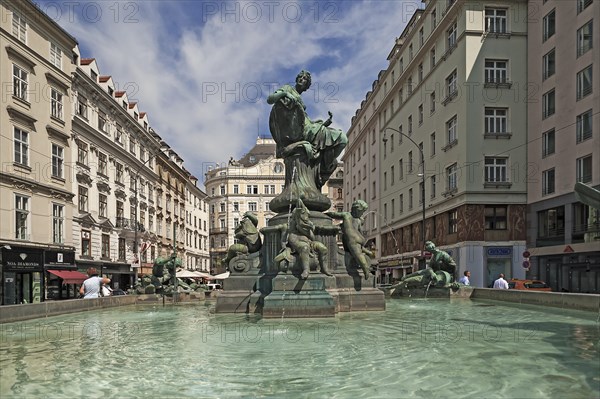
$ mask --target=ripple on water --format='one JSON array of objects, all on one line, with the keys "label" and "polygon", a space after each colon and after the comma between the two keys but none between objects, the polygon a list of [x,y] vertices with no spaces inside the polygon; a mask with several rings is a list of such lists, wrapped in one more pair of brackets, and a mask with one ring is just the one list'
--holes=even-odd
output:
[{"label": "ripple on water", "polygon": [[[267,320],[247,319],[241,315],[215,315],[205,306],[164,307],[144,306],[89,312],[5,326],[0,344],[1,397],[53,397],[219,397],[330,398],[415,397],[449,398],[458,397],[599,397],[598,327],[595,321],[554,312],[546,313],[500,305],[489,307],[472,302],[430,300],[388,300],[386,312],[342,314],[331,320]],[[16,326],[25,326],[29,334],[14,334]],[[46,331],[37,336],[31,331]]]}]

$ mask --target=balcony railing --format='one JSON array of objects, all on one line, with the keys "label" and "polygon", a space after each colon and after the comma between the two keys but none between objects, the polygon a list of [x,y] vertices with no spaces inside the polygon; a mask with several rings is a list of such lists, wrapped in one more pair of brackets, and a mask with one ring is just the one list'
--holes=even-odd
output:
[{"label": "balcony railing", "polygon": [[135,230],[137,226],[137,231],[143,232],[146,230],[145,229],[144,225],[132,219],[117,217],[115,226],[118,228],[128,229],[131,230]]}]

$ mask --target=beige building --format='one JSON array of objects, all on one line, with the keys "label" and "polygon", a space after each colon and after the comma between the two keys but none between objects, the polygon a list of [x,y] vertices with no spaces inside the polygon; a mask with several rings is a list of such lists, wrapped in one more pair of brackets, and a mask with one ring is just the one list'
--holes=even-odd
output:
[{"label": "beige building", "polygon": [[530,19],[528,46],[529,81],[535,89],[531,93],[528,115],[529,140],[528,155],[528,247],[531,257],[530,277],[543,279],[556,291],[589,292],[600,293],[600,224],[599,211],[579,202],[574,193],[574,182],[581,182],[600,189],[600,137],[598,133],[600,105],[600,75],[598,53],[600,33],[600,6],[597,1],[587,0],[560,1],[556,0],[531,0],[529,4],[529,14],[537,17]]},{"label": "beige building", "polygon": [[209,221],[210,243],[211,271],[218,273],[225,270],[222,260],[226,256],[228,247],[235,242],[234,235],[235,229],[247,211],[252,211],[258,215],[258,228],[265,227],[270,219],[277,214],[270,210],[269,205],[270,201],[282,192],[285,181],[285,173],[283,160],[275,158],[275,141],[270,138],[258,138],[254,146],[247,154],[237,161],[232,158],[227,165],[223,164],[209,169],[206,174],[205,185],[208,196],[210,223]]},{"label": "beige building", "polygon": [[209,239],[209,232],[208,225],[209,215],[208,210],[207,195],[197,187],[197,178],[191,175],[186,187],[186,203],[185,207],[186,211],[186,258],[184,264],[187,269],[196,270],[206,272],[210,272]]},{"label": "beige building", "polygon": [[344,156],[346,208],[356,199],[366,199],[372,212],[366,219],[368,237],[375,240],[380,264],[379,283],[389,283],[424,263],[421,253],[424,239],[431,240],[454,257],[458,266],[457,276],[467,269],[472,272],[472,285],[487,286],[502,272],[509,277],[523,277],[525,272],[521,265],[521,255],[525,247],[526,161],[527,126],[526,67],[527,35],[526,14],[527,1],[502,1],[486,3],[471,1],[426,1],[424,9],[417,10],[394,45],[388,57],[389,67],[381,71],[353,119],[349,134],[350,143]]},{"label": "beige building", "polygon": [[[71,145],[71,87],[70,76],[74,67],[73,63],[76,40],[45,15],[31,1],[3,1],[0,5],[0,70],[2,85],[2,99],[0,113],[0,157],[2,164],[0,175],[0,279],[0,297],[3,304],[31,303],[43,301],[48,289],[46,281],[57,281],[56,273],[75,270],[73,239],[69,225],[73,216],[73,184],[69,171],[72,164]],[[56,295],[57,291],[50,290],[49,296]]]}]

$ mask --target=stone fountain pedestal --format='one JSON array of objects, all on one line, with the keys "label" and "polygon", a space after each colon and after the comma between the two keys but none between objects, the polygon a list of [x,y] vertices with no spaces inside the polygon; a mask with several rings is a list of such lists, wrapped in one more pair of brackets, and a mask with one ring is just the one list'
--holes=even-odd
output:
[{"label": "stone fountain pedestal", "polygon": [[333,276],[328,276],[313,268],[307,279],[300,279],[300,271],[293,262],[287,266],[287,271],[277,270],[274,260],[281,248],[281,230],[276,226],[287,223],[288,215],[281,214],[271,220],[268,227],[261,229],[264,237],[263,245],[259,256],[241,255],[231,260],[229,267],[232,274],[223,284],[223,290],[217,298],[215,313],[259,314],[266,318],[286,318],[333,317],[339,312],[370,311],[385,311],[385,297],[382,291],[374,287],[372,274],[366,280],[361,270],[348,268],[349,255],[339,248],[336,240],[337,228],[333,226],[330,218],[319,212],[311,212],[311,219],[318,227],[317,239],[328,247],[328,267]]}]

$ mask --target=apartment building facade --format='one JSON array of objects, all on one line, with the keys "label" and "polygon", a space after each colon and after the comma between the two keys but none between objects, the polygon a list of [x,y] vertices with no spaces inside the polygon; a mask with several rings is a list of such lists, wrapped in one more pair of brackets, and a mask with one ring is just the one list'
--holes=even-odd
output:
[{"label": "apartment building facade", "polygon": [[197,178],[191,175],[186,187],[186,259],[184,263],[186,269],[208,272],[210,271],[209,240],[209,236],[208,223],[209,219],[208,214],[209,207],[206,201],[207,197],[206,193],[197,187]]},{"label": "apartment building facade", "polygon": [[235,241],[235,229],[239,224],[246,211],[253,211],[258,217],[258,229],[267,226],[269,220],[277,214],[269,209],[269,202],[282,192],[285,181],[285,169],[283,161],[275,157],[275,141],[270,138],[259,138],[251,150],[239,160],[231,159],[227,165],[222,164],[210,169],[206,174],[205,185],[208,196],[210,222],[209,220],[211,272],[218,273],[224,272],[227,266],[221,263],[227,254],[227,250]]},{"label": "apartment building facade", "polygon": [[61,271],[75,271],[74,245],[69,224],[72,217],[73,184],[68,173],[72,160],[70,145],[71,126],[70,75],[74,67],[72,49],[78,44],[75,39],[37,9],[33,3],[21,1],[3,1],[0,5],[0,57],[2,89],[2,104],[0,112],[0,156],[2,163],[0,174],[0,292],[1,304],[11,304],[41,302],[47,290],[46,279]]},{"label": "apartment building facade", "polygon": [[469,269],[475,286],[488,286],[500,273],[517,278],[526,276],[521,262],[525,244],[527,109],[524,85],[527,80],[526,66],[523,62],[527,48],[526,1],[503,1],[486,4],[470,1],[426,1],[424,8],[416,11],[390,51],[388,68],[380,73],[353,119],[349,134],[350,144],[345,155],[346,201],[348,206],[351,199],[366,198],[373,212],[367,220],[368,236],[375,240],[380,264],[378,274],[381,283],[391,282],[425,264],[427,254],[422,252],[424,240],[431,240],[457,260],[458,273]]},{"label": "apartment building facade", "polygon": [[528,49],[529,81],[535,84],[536,90],[532,92],[528,115],[529,138],[528,157],[528,250],[531,255],[529,277],[543,279],[556,291],[600,293],[600,211],[578,201],[574,192],[574,182],[581,182],[600,189],[600,136],[597,131],[600,124],[600,74],[598,58],[600,31],[600,6],[597,1],[588,0],[566,1],[546,0],[529,1],[529,24]]}]

